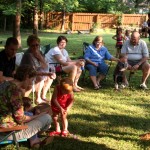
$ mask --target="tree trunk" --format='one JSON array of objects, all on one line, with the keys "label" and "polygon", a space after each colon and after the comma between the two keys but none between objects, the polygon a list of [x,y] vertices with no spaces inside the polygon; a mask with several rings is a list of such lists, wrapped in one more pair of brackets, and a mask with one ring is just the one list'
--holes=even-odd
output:
[{"label": "tree trunk", "polygon": [[65,8],[62,13],[62,20],[61,31],[64,31],[65,21]]},{"label": "tree trunk", "polygon": [[38,35],[38,0],[35,0],[34,12],[34,16],[33,19],[34,17],[33,24],[33,34]]},{"label": "tree trunk", "polygon": [[21,0],[16,0],[16,8],[17,12],[16,10],[16,15],[14,19],[13,33],[13,37],[17,38],[17,39],[19,43],[19,47],[21,47],[21,38],[20,29],[21,15]]},{"label": "tree trunk", "polygon": [[44,21],[44,15],[43,8],[43,4],[42,0],[40,0],[40,23],[39,27],[41,31],[43,29]]}]

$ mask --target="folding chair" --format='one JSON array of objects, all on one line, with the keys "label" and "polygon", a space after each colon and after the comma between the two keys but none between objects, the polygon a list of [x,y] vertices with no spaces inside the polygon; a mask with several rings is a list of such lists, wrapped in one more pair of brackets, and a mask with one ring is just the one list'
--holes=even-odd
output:
[{"label": "folding chair", "polygon": [[[4,138],[0,139],[0,145],[5,144],[11,144],[15,143],[16,147],[17,150],[19,150],[19,142],[23,142],[28,140],[26,139],[22,139],[17,141],[16,136],[16,131],[27,129],[29,127],[26,125],[19,125],[21,126],[17,126],[9,128],[0,128],[0,133],[8,133]],[[11,136],[12,134],[13,139],[11,140],[7,140],[8,137]]]},{"label": "folding chair", "polygon": [[18,67],[20,65],[22,58],[24,54],[23,52],[19,52],[21,53],[16,53],[16,59],[15,63]]},{"label": "folding chair", "polygon": [[48,45],[42,46],[41,45],[40,50],[45,57],[45,55],[49,50],[50,50],[51,46],[49,43]]},{"label": "folding chair", "polygon": [[[86,42],[83,42],[83,55],[84,55],[87,48],[90,44]],[[85,82],[86,69],[87,71],[86,66],[85,68],[82,74],[83,74],[82,77],[82,81]],[[112,64],[112,61],[110,61],[110,64],[109,62],[108,67],[106,75],[107,77],[107,75]],[[104,80],[106,81],[106,77],[105,78]]]}]

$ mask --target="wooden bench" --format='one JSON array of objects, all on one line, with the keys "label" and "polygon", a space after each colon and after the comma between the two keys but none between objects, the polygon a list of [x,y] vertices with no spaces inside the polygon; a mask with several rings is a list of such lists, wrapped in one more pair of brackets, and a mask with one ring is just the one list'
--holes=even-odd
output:
[{"label": "wooden bench", "polygon": [[[19,143],[18,142],[28,141],[26,140],[28,139],[22,139],[17,141],[16,137],[16,133],[15,135],[16,131],[27,129],[29,127],[26,125],[18,125],[20,126],[16,126],[9,128],[0,128],[0,133],[6,133],[4,132],[8,133],[7,132],[9,133],[7,134],[6,135],[4,138],[0,139],[0,145],[3,144],[10,144],[15,143],[16,147],[17,150],[19,150]],[[11,140],[7,140],[8,137],[11,136],[12,134],[13,139]]]}]

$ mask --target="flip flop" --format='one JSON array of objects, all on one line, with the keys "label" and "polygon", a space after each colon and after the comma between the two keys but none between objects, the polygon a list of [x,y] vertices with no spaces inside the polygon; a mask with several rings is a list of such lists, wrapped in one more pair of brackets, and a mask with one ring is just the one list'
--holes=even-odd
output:
[{"label": "flip flop", "polygon": [[62,137],[66,137],[71,138],[78,140],[78,137],[77,136],[73,134],[68,131],[62,131],[61,134]]},{"label": "flip flop", "polygon": [[63,137],[67,137],[69,135],[69,131],[64,130],[64,131],[61,132],[61,136]]}]

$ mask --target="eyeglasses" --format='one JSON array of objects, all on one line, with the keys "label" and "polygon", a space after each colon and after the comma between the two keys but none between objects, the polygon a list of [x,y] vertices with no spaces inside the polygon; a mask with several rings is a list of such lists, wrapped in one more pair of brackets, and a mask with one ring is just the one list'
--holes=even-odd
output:
[{"label": "eyeglasses", "polygon": [[101,44],[103,42],[97,41],[96,44]]}]

